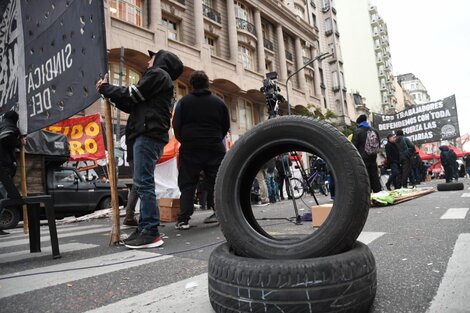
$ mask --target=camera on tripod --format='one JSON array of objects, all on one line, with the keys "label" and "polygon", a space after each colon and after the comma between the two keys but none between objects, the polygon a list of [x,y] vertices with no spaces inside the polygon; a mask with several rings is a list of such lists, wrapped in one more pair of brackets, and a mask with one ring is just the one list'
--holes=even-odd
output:
[{"label": "camera on tripod", "polygon": [[285,101],[284,97],[279,94],[280,90],[275,81],[278,77],[277,72],[270,72],[266,74],[266,79],[263,80],[263,87],[260,88],[260,91],[264,94],[266,98],[266,102],[268,106],[268,110],[269,118],[275,117],[277,115],[278,107],[278,102],[281,102]]}]

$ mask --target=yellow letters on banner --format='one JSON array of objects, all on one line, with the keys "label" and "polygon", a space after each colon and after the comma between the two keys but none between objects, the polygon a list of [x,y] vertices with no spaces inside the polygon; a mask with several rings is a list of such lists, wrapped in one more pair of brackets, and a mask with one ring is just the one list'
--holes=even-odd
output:
[{"label": "yellow letters on banner", "polygon": [[98,123],[94,122],[90,122],[84,127],[80,124],[75,125],[71,126],[63,126],[65,127],[57,126],[49,126],[48,129],[53,132],[62,133],[71,139],[76,139],[74,140],[69,140],[69,143],[71,155],[76,155],[93,154],[97,153],[98,149],[98,144],[94,138],[88,138],[82,144],[79,140],[84,136],[84,133],[90,137],[96,137],[100,132],[100,128]]},{"label": "yellow letters on banner", "polygon": [[85,132],[88,136],[95,137],[99,134],[99,127],[97,123],[95,122],[91,122],[85,126]]},{"label": "yellow letters on banner", "polygon": [[71,139],[80,139],[83,135],[83,126],[79,124],[73,126],[72,129],[71,136],[70,134]]}]

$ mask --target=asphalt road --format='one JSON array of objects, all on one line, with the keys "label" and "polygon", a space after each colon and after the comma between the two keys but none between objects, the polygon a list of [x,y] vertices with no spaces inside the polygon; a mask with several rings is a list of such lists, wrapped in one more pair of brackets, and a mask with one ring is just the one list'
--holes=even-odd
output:
[{"label": "asphalt road", "polygon": [[[19,312],[175,312],[212,313],[207,293],[207,262],[211,251],[225,239],[217,225],[203,224],[202,220],[212,213],[207,211],[196,211],[191,223],[195,226],[186,231],[175,230],[172,222],[160,227],[166,244],[161,248],[135,252],[122,246],[109,246],[110,218],[58,226],[62,259],[52,260],[46,227],[41,228],[43,252],[36,254],[29,254],[27,236],[21,233],[21,229],[15,229],[9,237],[0,238],[0,309],[2,313]],[[465,303],[470,294],[469,235],[470,181],[464,178],[465,187],[464,191],[436,192],[398,205],[370,209],[369,217],[360,239],[369,245],[377,262],[378,282],[377,295],[371,312],[470,312],[470,304]],[[255,207],[259,216],[292,216],[291,202],[284,201],[273,205]],[[277,220],[271,227],[312,230],[308,221],[300,227],[286,220]],[[305,197],[305,203],[299,202],[300,214],[306,213],[313,202],[312,197]],[[321,202],[328,202],[329,198],[320,196]],[[133,229],[123,229],[121,233],[130,233]],[[436,186],[434,181],[424,186]]]}]

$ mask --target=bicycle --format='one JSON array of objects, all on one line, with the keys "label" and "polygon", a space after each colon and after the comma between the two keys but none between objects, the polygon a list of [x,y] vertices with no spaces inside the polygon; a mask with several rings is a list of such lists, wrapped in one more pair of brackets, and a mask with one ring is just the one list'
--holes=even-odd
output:
[{"label": "bicycle", "polygon": [[328,195],[328,183],[326,179],[326,175],[324,172],[317,169],[309,170],[311,174],[307,177],[308,183],[305,182],[305,181],[295,177],[290,178],[290,182],[292,187],[293,198],[297,199],[301,198],[304,194],[306,189],[311,195],[314,190],[318,190],[322,194],[326,196]]}]

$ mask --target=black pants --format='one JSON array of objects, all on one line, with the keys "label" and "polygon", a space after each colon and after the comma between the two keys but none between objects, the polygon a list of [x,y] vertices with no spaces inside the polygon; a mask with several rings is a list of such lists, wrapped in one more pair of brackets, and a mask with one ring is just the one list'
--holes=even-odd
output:
[{"label": "black pants", "polygon": [[0,181],[3,185],[5,189],[7,192],[7,197],[10,199],[21,199],[21,196],[13,181],[13,172],[11,169],[4,167],[0,167]]},{"label": "black pants", "polygon": [[366,168],[369,176],[370,184],[371,188],[374,193],[380,192],[382,189],[379,176],[378,173],[378,168],[377,164],[374,159],[374,161],[372,162],[365,162]]},{"label": "black pants", "polygon": [[208,199],[213,195],[216,176],[221,162],[226,152],[218,152],[203,150],[192,150],[190,151],[180,151],[178,185],[181,192],[180,203],[180,212],[178,215],[178,222],[188,221],[191,217],[194,211],[194,195],[198,183],[201,170],[205,172],[204,182],[204,186],[208,193]]},{"label": "black pants", "polygon": [[401,164],[401,185],[403,188],[407,188],[409,175],[410,175],[411,167],[411,160],[407,158],[400,160]]}]

